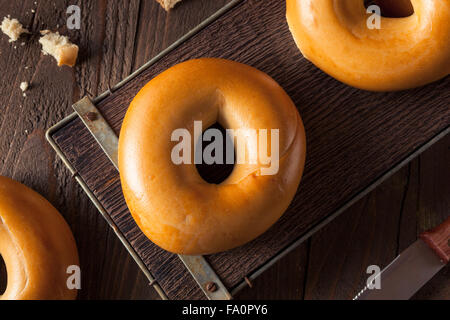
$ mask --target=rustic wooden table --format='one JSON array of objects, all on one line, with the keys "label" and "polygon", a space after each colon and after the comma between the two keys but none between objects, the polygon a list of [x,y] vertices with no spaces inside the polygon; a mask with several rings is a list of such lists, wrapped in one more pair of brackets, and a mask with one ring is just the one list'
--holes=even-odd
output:
[{"label": "rustic wooden table", "polygon": [[[165,13],[154,0],[86,1],[71,1],[29,0],[20,2],[0,0],[0,19],[9,14],[22,22],[34,34],[23,38],[25,43],[10,44],[5,36],[0,36],[0,69],[3,81],[0,87],[0,174],[15,178],[40,192],[61,211],[71,226],[77,240],[82,266],[82,288],[79,299],[158,299],[158,296],[127,252],[45,140],[45,130],[71,112],[71,104],[86,94],[96,96],[129,74],[225,4],[228,0],[186,0],[169,14]],[[374,264],[384,267],[402,250],[414,242],[419,233],[443,221],[450,214],[450,138],[449,135],[420,156],[266,272],[254,284],[253,289],[246,288],[237,298],[250,299],[350,299],[358,291],[367,266]],[[40,53],[36,32],[49,28],[68,35],[81,47],[79,62],[74,69],[56,67],[51,58]],[[450,299],[450,275],[448,267],[443,270],[414,297],[418,299]],[[81,7],[81,30],[66,30],[66,8],[75,3]],[[25,98],[18,86],[23,81],[31,82],[31,87]]]}]

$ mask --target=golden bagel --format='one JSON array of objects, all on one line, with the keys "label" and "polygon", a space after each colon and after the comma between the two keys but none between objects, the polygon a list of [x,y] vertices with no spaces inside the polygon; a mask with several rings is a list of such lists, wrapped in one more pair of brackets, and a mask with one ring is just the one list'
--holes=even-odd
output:
[{"label": "golden bagel", "polygon": [[69,290],[66,283],[69,276],[66,272],[69,266],[79,265],[78,254],[75,242],[72,233],[64,219],[52,205],[40,195],[25,186],[6,177],[0,177],[0,253],[4,260],[7,271],[7,285],[5,293],[0,296],[0,300],[63,300],[76,299],[77,290]]},{"label": "golden bagel", "polygon": [[[337,79],[351,86],[372,91],[394,91],[418,87],[441,79],[450,74],[450,0],[411,0],[415,12],[408,17],[396,18],[381,17],[380,29],[369,29],[367,23],[371,14],[367,14],[363,0],[287,0],[287,20],[296,43],[305,57],[322,70]],[[403,5],[409,5],[402,10],[398,5],[392,8],[391,13],[407,13],[410,5],[403,0]],[[378,0],[378,3],[384,3],[384,8],[388,7],[392,0]]]},{"label": "golden bagel", "polygon": [[[279,219],[291,202],[298,188],[305,162],[305,131],[296,107],[282,88],[271,78],[263,72],[243,64],[220,59],[199,59],[182,63],[171,68],[150,81],[137,95],[132,102],[124,120],[119,141],[119,168],[124,195],[131,213],[140,228],[149,239],[161,247],[171,252],[190,255],[210,254],[230,249],[245,244],[263,233]],[[193,133],[194,121],[202,121],[205,129],[217,122],[227,129],[251,128],[258,129],[279,129],[279,172],[275,175],[261,175],[262,165],[236,164],[230,176],[219,185],[209,184],[202,179],[194,164],[175,165],[171,158],[172,147],[171,136],[175,129],[184,128]],[[248,145],[250,149],[256,146]]]}]

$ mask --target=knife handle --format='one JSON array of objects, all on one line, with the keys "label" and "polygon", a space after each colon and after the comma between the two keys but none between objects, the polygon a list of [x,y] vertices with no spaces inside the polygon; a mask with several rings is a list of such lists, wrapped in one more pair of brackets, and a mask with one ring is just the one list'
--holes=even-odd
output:
[{"label": "knife handle", "polygon": [[442,259],[444,263],[448,263],[450,259],[450,216],[446,221],[437,227],[429,231],[422,233],[420,237],[438,256]]}]

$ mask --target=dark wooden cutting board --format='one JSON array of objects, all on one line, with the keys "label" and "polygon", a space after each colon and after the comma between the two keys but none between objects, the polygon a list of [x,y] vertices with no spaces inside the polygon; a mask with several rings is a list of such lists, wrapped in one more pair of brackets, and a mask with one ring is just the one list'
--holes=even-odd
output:
[{"label": "dark wooden cutting board", "polygon": [[[291,36],[285,18],[285,0],[243,0],[218,19],[165,55],[135,78],[97,103],[97,107],[118,135],[129,103],[142,86],[162,71],[182,61],[202,57],[219,57],[246,63],[267,73],[280,83],[292,98],[304,120],[308,142],[308,154],[304,177],[293,203],[280,221],[265,234],[249,244],[234,250],[206,257],[208,261],[227,287],[232,290],[242,283],[244,278],[261,269],[287,248],[332,217],[339,210],[380,178],[432,140],[447,130],[450,124],[450,77],[422,88],[394,93],[372,93],[348,87],[323,73],[302,57]],[[123,198],[118,173],[79,118],[75,118],[53,133],[53,137],[66,158],[98,200],[170,299],[205,299],[204,295],[177,257],[158,248],[141,233],[131,217]]]}]

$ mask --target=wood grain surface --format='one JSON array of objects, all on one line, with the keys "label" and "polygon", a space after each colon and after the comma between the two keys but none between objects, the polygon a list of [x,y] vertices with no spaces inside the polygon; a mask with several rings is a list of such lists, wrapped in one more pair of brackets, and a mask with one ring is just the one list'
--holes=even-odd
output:
[{"label": "wood grain surface", "polygon": [[[82,9],[82,30],[65,30],[65,11],[70,1],[39,1],[36,6],[33,1],[15,2],[0,0],[0,18],[9,14],[20,19],[24,25],[35,33],[44,28],[58,29],[80,45],[82,53],[76,69],[57,68],[51,58],[40,54],[36,36],[24,37],[25,45],[10,45],[5,37],[0,37],[0,69],[4,78],[0,90],[0,173],[22,181],[45,196],[62,212],[74,231],[80,252],[83,276],[83,287],[79,299],[153,299],[158,297],[121,244],[45,141],[44,130],[71,112],[70,105],[86,94],[95,96],[126,76],[228,1],[186,0],[168,15],[153,1],[77,1]],[[370,264],[386,265],[396,254],[414,241],[419,233],[438,224],[449,216],[450,180],[448,167],[450,140],[448,136],[346,212],[261,276],[254,284],[252,290],[244,290],[237,298],[350,299],[367,278],[365,268]],[[309,165],[303,188],[314,182],[322,186],[325,196],[300,205],[301,212],[307,212],[317,206],[333,207],[336,192],[348,193],[354,181],[372,181],[375,177],[366,173],[399,161],[405,150],[411,151],[426,140],[426,133],[448,126],[449,79],[427,88],[435,93],[433,98],[421,94],[422,90],[416,92],[414,108],[404,109],[389,102],[393,100],[409,104],[411,92],[373,95],[360,92],[339,84],[305,62],[305,78],[298,86],[310,87],[310,92],[288,90],[300,109],[307,125],[308,135],[319,137],[321,133],[328,133],[310,148]],[[251,64],[268,66],[263,69],[284,84],[291,82],[294,72],[276,73],[281,57],[271,55],[264,45],[271,40],[265,35],[273,28],[280,28],[278,21],[268,19],[263,33],[255,27],[259,20],[248,13],[240,17],[234,16],[235,27],[244,21],[248,27],[237,30],[231,40],[241,44],[240,50],[230,47],[227,54],[237,61],[250,61],[256,49],[262,50],[263,58]],[[363,139],[349,139],[345,145],[348,155],[358,151],[364,155],[360,165],[355,167],[348,161],[315,168],[312,163],[321,163],[331,155],[342,151],[338,148],[351,132],[365,133],[364,120],[379,123],[375,133]],[[211,257],[210,261],[231,287],[235,284],[258,263],[259,254],[254,250],[245,256],[252,260],[247,269],[235,272],[235,260],[225,261],[222,256]],[[450,298],[448,267],[417,294],[416,298]],[[84,154],[78,154],[77,160],[93,161],[97,174],[114,177],[115,173],[100,155],[88,160]],[[121,198],[116,179],[95,190],[98,194],[115,190],[109,196],[116,201]],[[226,53],[219,51],[221,38],[202,44],[212,56],[222,56]],[[114,114],[115,110],[102,110],[117,131],[124,113]],[[191,45],[175,59],[183,60],[203,53]],[[282,13],[283,0],[263,8],[264,12]],[[18,88],[21,81],[30,81],[32,86],[25,99]],[[348,105],[355,101],[358,96],[365,103],[357,106],[358,115],[348,113]],[[403,147],[393,143],[394,150],[384,150],[385,140],[408,142]],[[406,128],[397,135],[387,137],[382,133],[393,127]],[[179,292],[184,288],[173,287],[174,297],[188,294],[200,298],[195,292]],[[229,28],[230,24],[217,25],[207,32],[215,34]],[[277,43],[283,45],[292,41],[283,30]],[[77,145],[93,145],[88,136],[80,136]],[[314,174],[320,171],[327,178],[323,181],[313,181]],[[304,219],[310,218],[306,213],[293,229],[305,227]],[[437,100],[448,101],[441,110],[432,104]],[[161,70],[177,61],[169,59],[159,65]],[[290,62],[300,59],[298,52],[290,51]],[[336,180],[338,174],[351,171],[346,180]],[[159,274],[167,274],[169,262],[159,269]],[[243,35],[251,35],[251,42],[240,41]],[[330,108],[323,107],[338,99],[339,103]],[[374,153],[380,156],[377,161],[369,161]],[[269,248],[264,255],[270,256],[276,248]],[[180,281],[175,273],[169,283]],[[314,196],[312,190],[299,198]],[[395,114],[390,120],[383,117],[387,114]],[[377,113],[369,109],[368,105],[375,106]],[[339,99],[334,97],[333,93],[339,92]],[[337,190],[333,181],[340,182]],[[78,165],[82,167],[87,163],[80,161]],[[73,145],[73,151],[82,150]],[[440,120],[432,116],[440,114]],[[110,206],[118,206],[113,200]]]}]

